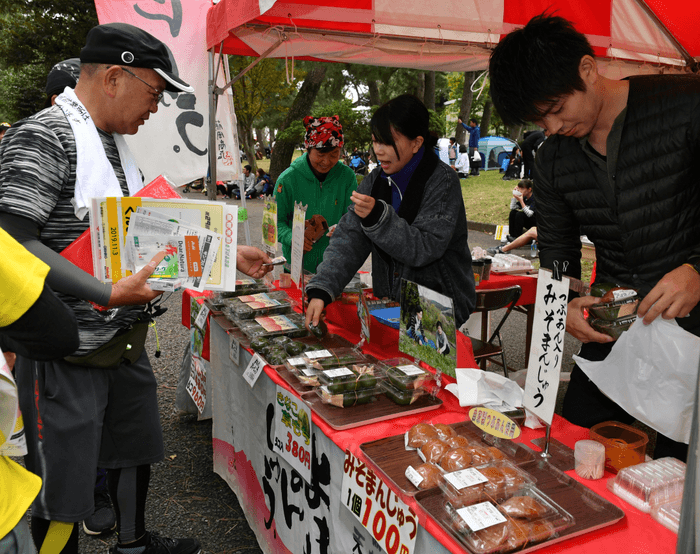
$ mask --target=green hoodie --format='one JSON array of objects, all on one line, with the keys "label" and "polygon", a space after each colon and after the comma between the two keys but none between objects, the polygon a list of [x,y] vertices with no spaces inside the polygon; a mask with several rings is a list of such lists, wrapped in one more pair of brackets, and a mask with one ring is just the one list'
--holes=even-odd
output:
[{"label": "green hoodie", "polygon": [[[357,182],[354,172],[340,161],[332,168],[322,184],[315,176],[307,160],[308,153],[304,153],[291,164],[278,178],[275,190],[278,214],[278,239],[283,247],[283,255],[291,262],[291,250],[294,203],[299,202],[303,205],[307,205],[306,220],[316,214],[322,215],[330,226],[337,224],[346,211],[351,202],[350,197],[357,187]],[[314,245],[311,251],[304,253],[304,270],[315,274],[317,266],[322,262],[324,252],[329,243],[329,238],[324,235]]]}]

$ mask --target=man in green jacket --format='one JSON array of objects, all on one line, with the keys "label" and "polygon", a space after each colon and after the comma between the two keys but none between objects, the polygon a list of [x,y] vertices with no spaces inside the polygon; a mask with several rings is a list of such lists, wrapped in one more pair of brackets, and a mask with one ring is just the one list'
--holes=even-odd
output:
[{"label": "man in green jacket", "polygon": [[275,194],[278,213],[278,240],[282,244],[284,257],[291,262],[292,227],[295,201],[307,206],[306,217],[307,221],[317,214],[324,218],[330,230],[315,241],[306,234],[304,244],[304,270],[314,274],[321,261],[334,227],[345,213],[351,203],[350,196],[357,187],[357,182],[354,171],[339,161],[343,140],[342,127],[337,116],[315,118],[310,116],[303,119],[306,130],[305,141],[306,153],[297,159],[278,178]]}]

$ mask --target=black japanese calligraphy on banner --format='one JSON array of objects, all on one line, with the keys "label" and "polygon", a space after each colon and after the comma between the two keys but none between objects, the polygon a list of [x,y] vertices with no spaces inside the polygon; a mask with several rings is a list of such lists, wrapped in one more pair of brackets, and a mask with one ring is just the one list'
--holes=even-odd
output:
[{"label": "black japanese calligraphy on banner", "polygon": [[551,424],[556,403],[562,359],[564,338],[566,333],[566,325],[569,279],[565,277],[560,281],[553,279],[550,271],[540,270],[538,276],[538,283],[536,295],[535,312],[527,377],[524,392],[523,406],[548,424]]},{"label": "black japanese calligraphy on banner", "polygon": [[275,404],[269,403],[266,412],[266,434],[267,448],[270,454],[264,456],[264,473],[261,478],[262,486],[270,512],[269,519],[264,521],[265,527],[270,530],[274,521],[278,529],[283,523],[290,531],[296,523],[304,522],[305,518],[312,518],[317,532],[314,537],[309,530],[305,536],[303,554],[328,554],[330,543],[330,528],[326,515],[330,507],[330,495],[331,473],[330,463],[325,453],[318,458],[316,443],[316,434],[312,433],[311,446],[312,478],[310,483],[306,483],[299,473],[291,467],[276,454],[274,446],[275,433],[274,429],[275,413]]},{"label": "black japanese calligraphy on banner", "polygon": [[[182,5],[180,0],[153,0],[150,2],[139,2],[134,5],[134,10],[141,16],[147,19],[158,21],[166,21],[169,25],[171,37],[175,38],[179,36],[182,23],[182,18],[183,14]],[[164,5],[170,4],[171,10],[171,15],[167,15],[162,13],[150,13],[147,8],[142,8],[142,5],[152,4],[153,3]]]}]

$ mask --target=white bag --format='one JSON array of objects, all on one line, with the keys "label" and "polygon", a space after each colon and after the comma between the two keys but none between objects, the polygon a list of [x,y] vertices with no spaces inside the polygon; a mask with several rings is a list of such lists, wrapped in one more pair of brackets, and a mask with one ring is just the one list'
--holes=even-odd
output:
[{"label": "white bag", "polygon": [[671,439],[685,443],[689,442],[694,400],[694,392],[697,380],[700,358],[700,338],[679,327],[675,320],[665,320],[659,317],[649,325],[644,325],[639,317],[628,330],[622,334],[604,361],[592,362],[574,355],[576,363],[601,391],[635,418]]},{"label": "white bag", "polygon": [[475,150],[473,155],[472,160],[475,162],[481,161],[481,156],[478,150]]}]

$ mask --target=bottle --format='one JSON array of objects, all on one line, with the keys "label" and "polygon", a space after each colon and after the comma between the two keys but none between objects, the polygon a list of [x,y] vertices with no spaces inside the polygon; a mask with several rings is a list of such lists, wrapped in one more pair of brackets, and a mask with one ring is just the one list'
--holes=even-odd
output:
[{"label": "bottle", "polygon": [[533,240],[531,244],[531,250],[530,254],[531,258],[536,258],[538,255],[537,249],[537,245],[536,240]]}]

